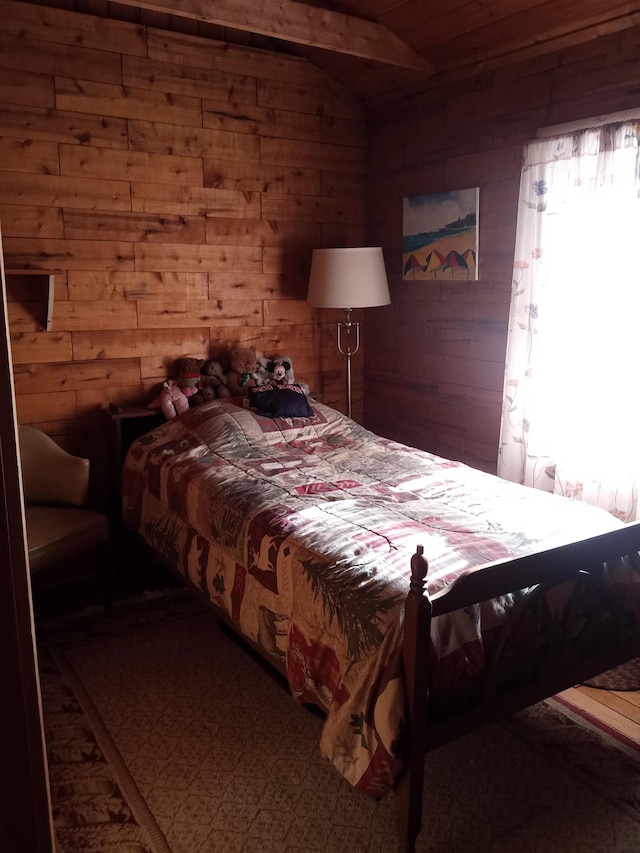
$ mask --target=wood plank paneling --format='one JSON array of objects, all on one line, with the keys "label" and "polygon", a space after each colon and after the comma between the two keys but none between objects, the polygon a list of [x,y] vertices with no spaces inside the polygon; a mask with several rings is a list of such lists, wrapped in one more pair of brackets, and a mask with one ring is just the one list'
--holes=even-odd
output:
[{"label": "wood plank paneling", "polygon": [[[320,195],[327,197],[350,197],[354,199],[360,199],[366,196],[370,180],[367,175],[356,172],[347,172],[328,169],[322,170],[321,185],[322,189]],[[348,239],[343,245],[349,245]],[[357,243],[352,243],[352,245],[357,245]]]},{"label": "wood plank paneling", "polygon": [[45,75],[65,77],[76,74],[79,64],[90,75],[90,79],[97,82],[122,84],[122,64],[119,54],[101,49],[83,48],[80,43],[64,44],[41,40],[29,39],[22,31],[18,37],[15,32],[4,29],[0,36],[0,67]]},{"label": "wood plank paneling", "polygon": [[201,101],[198,97],[164,94],[159,92],[110,84],[96,83],[89,80],[57,77],[55,83],[55,93],[56,107],[61,110],[89,113],[93,111],[106,116],[160,121],[193,127],[201,126]]},{"label": "wood plank paneling", "polygon": [[326,143],[344,145],[351,145],[361,148],[366,146],[366,124],[364,120],[355,120],[351,118],[345,119],[338,118],[330,115],[322,117],[322,125],[321,142]]},{"label": "wood plank paneling", "polygon": [[0,103],[0,124],[4,135],[10,137],[48,140],[55,142],[82,145],[92,144],[102,148],[128,149],[127,125],[125,120],[92,116],[78,113],[68,113],[47,109]]},{"label": "wood plank paneling", "polygon": [[269,298],[277,298],[281,292],[286,292],[291,276],[289,272],[279,271],[273,274],[259,273],[251,273],[238,275],[236,272],[216,273],[210,276],[208,295],[210,299],[216,299],[225,294],[229,294],[234,299],[241,299],[248,303],[256,299]]},{"label": "wood plank paneling", "polygon": [[[310,324],[316,319],[315,314],[315,310],[305,301],[297,300],[273,299],[264,301],[264,310],[265,324],[273,326],[284,325]],[[358,319],[356,316],[359,312],[355,311],[353,316],[354,322]]]},{"label": "wood plank paneling", "polygon": [[261,215],[261,198],[259,190],[252,192],[234,188],[226,189],[212,186],[200,187],[174,186],[169,184],[141,183],[131,183],[132,209],[136,211],[184,216],[197,216],[201,215],[259,219]]},{"label": "wood plank paneling", "polygon": [[65,211],[63,218],[65,238],[71,239],[123,241],[140,242],[169,242],[198,244],[205,242],[205,221],[203,217],[193,217],[157,215],[133,212]]},{"label": "wood plank paneling", "polygon": [[37,269],[46,271],[61,269],[82,269],[93,270],[100,268],[111,270],[134,270],[133,243],[106,241],[66,240],[33,238],[7,238],[4,242],[5,255],[11,259],[11,267],[15,269]]},{"label": "wood plank paneling", "polygon": [[[364,350],[355,361],[354,408],[358,414],[366,401],[367,424],[389,435],[490,469],[495,463],[522,144],[539,126],[640,105],[635,74],[639,28],[506,68],[398,97],[383,94],[368,110],[338,82],[300,58],[224,43],[224,30],[188,22],[179,33],[157,28],[171,17],[130,9],[130,21],[105,21],[69,10],[4,0],[0,60],[0,208],[9,266],[59,269],[53,320],[70,328],[48,334],[26,329],[11,338],[25,415],[72,430],[76,424],[95,424],[96,410],[110,399],[133,400],[160,379],[170,362],[184,354],[224,356],[230,341],[241,340],[265,351],[295,353],[307,380],[332,403],[344,408],[344,359],[336,352],[333,312],[312,312],[305,300],[311,249],[318,245],[384,245],[393,305],[362,312]],[[402,281],[402,199],[407,195],[480,186],[480,281],[412,283]],[[100,387],[64,389],[58,410],[49,414],[30,391],[32,366],[46,365],[45,382],[62,383],[76,363],[85,365]],[[27,298],[11,307],[15,323],[31,323]],[[527,40],[511,20],[511,38]],[[439,2],[431,17],[451,13]]]},{"label": "wood plank paneling", "polygon": [[83,178],[72,178],[60,176],[32,175],[26,181],[23,175],[0,171],[0,196],[4,204],[15,205],[23,205],[90,210],[96,209],[107,210],[131,210],[130,183],[121,180],[107,181],[95,178],[89,182]]},{"label": "wood plank paneling", "polygon": [[16,410],[18,423],[31,424],[47,420],[74,420],[77,414],[76,396],[74,391],[55,391],[57,392],[23,394],[16,397]]},{"label": "wood plank paneling", "polygon": [[[300,222],[259,219],[249,219],[245,220],[208,216],[206,220],[206,243],[213,244],[248,246],[254,245],[271,246],[302,247],[310,251],[314,247],[320,245],[321,237],[321,225],[316,222]],[[291,197],[288,197],[291,205]]]},{"label": "wood plank paneling", "polygon": [[190,65],[178,65],[174,62],[161,61],[124,56],[123,61],[123,82],[125,86],[148,90],[157,90],[163,93],[172,93],[216,100],[227,102],[231,100],[240,104],[257,105],[256,78],[250,75],[230,73],[220,69],[214,70]]},{"label": "wood plank paneling", "polygon": [[17,302],[9,303],[7,313],[9,327],[10,333],[21,332],[34,332],[46,330],[46,325],[44,315],[40,312],[41,316],[38,316],[40,306],[35,302],[24,300]]},{"label": "wood plank paneling", "polygon": [[51,77],[25,71],[8,69],[3,71],[0,75],[0,102],[15,103],[20,105],[46,109],[55,107],[54,81]]},{"label": "wood plank paneling", "polygon": [[[338,84],[332,82],[323,72],[306,61],[293,57],[267,51],[258,51],[222,41],[214,41],[215,37],[210,38],[195,38],[178,33],[149,28],[147,36],[148,58],[163,61],[169,60],[179,66],[189,66],[242,75],[247,75],[277,83],[289,83],[293,80],[299,81],[301,85],[305,84],[320,87],[340,88]],[[333,110],[327,109],[328,114],[333,114]]]},{"label": "wood plank paneling", "polygon": [[352,96],[337,87],[333,87],[326,81],[324,86],[318,87],[311,85],[305,85],[304,81],[299,78],[291,77],[288,81],[258,80],[258,102],[259,106],[293,110],[297,112],[319,115],[329,115],[347,120],[365,119],[364,106],[359,109]]},{"label": "wood plank paneling", "polygon": [[168,305],[177,301],[204,300],[209,297],[208,273],[139,272],[69,271],[69,298],[77,301],[84,300],[92,302],[114,299],[165,301]]},{"label": "wood plank paneling", "polygon": [[[322,226],[322,239],[319,245],[326,247],[335,247],[364,246],[370,244],[366,237],[367,230],[359,224],[325,223]],[[380,240],[373,241],[376,245],[380,245]]]},{"label": "wood plank paneling", "polygon": [[205,358],[209,347],[209,329],[188,328],[165,330],[139,330],[74,332],[72,337],[73,359],[81,361],[100,359],[139,358],[146,356],[172,356],[176,358],[186,354]]},{"label": "wood plank paneling", "polygon": [[76,177],[134,181],[139,182],[169,183],[173,185],[194,186],[202,186],[202,163],[200,159],[157,154],[140,151],[125,151],[97,148],[91,148],[60,145],[60,169],[62,175]]},{"label": "wood plank paneling", "polygon": [[88,330],[98,327],[103,330],[120,329],[137,329],[137,316],[136,305],[130,302],[107,301],[103,303],[92,303],[84,301],[75,302],[71,300],[57,302],[53,321],[53,328],[57,331],[81,331]]},{"label": "wood plank paneling", "polygon": [[[384,246],[393,305],[366,312],[366,339],[381,342],[365,348],[365,425],[390,437],[496,473],[518,197],[523,146],[540,126],[640,106],[637,86],[633,85],[634,42],[630,41],[628,50],[619,50],[618,37],[607,37],[590,46],[575,47],[498,72],[419,91],[418,87],[403,101],[386,96],[373,103],[369,118],[368,236],[372,243]],[[402,281],[402,201],[406,196],[476,187],[480,187],[478,281]]]},{"label": "wood plank paneling", "polygon": [[102,360],[86,362],[59,363],[16,365],[14,372],[16,394],[34,394],[61,391],[74,391],[93,387],[108,388],[113,384],[115,376],[120,384],[139,385],[141,379],[139,359],[124,359]]},{"label": "wood plank paneling", "polygon": [[[231,102],[212,100],[203,97],[203,127],[223,131],[229,131],[285,139],[294,139],[312,141],[317,141],[324,126],[323,119],[319,116],[237,103],[235,99]],[[334,141],[323,137],[322,141]],[[362,147],[366,144],[363,138]],[[352,129],[352,135],[356,132]]]},{"label": "wood plank paneling", "polygon": [[[507,116],[521,112],[524,106],[521,96],[523,84],[521,79],[509,79],[502,82],[494,82],[484,88],[460,93],[446,101],[446,129],[464,125],[484,125],[487,121],[504,122]],[[526,111],[541,107],[546,107],[550,101],[553,82],[553,75],[549,72],[527,77]]]},{"label": "wood plank paneling", "polygon": [[265,273],[275,274],[284,267],[290,269],[290,274],[287,279],[286,295],[305,300],[307,290],[311,252],[304,247],[267,247],[263,248],[263,269]]},{"label": "wood plank paneling", "polygon": [[0,141],[0,166],[3,171],[37,173],[51,175],[59,174],[58,153],[58,147],[54,142],[35,141],[30,138],[20,138],[2,137]]},{"label": "wood plank paneling", "polygon": [[40,237],[63,238],[63,226],[62,209],[53,207],[33,207],[21,205],[0,204],[0,221],[2,225],[2,232],[5,237],[29,237],[35,234]]},{"label": "wood plank paneling", "polygon": [[254,303],[250,308],[244,300],[219,299],[199,302],[193,301],[183,304],[168,305],[166,301],[158,303],[150,301],[141,302],[138,307],[138,328],[143,329],[166,329],[189,328],[195,325],[240,327],[244,325],[263,325],[263,313],[261,303]]},{"label": "wood plank paneling", "polygon": [[129,121],[129,138],[131,150],[135,150],[201,158],[205,157],[235,161],[258,162],[260,158],[259,139],[255,136],[228,130],[212,130],[201,128],[191,130],[180,126],[155,122],[143,122]]},{"label": "wood plank paneling", "polygon": [[296,195],[293,204],[290,196],[270,193],[264,195],[262,203],[263,215],[267,219],[311,223],[340,223],[345,225],[361,223],[364,213],[364,205],[361,199],[349,197],[328,198],[315,196]]},{"label": "wood plank paneling", "polygon": [[250,164],[236,163],[230,164],[216,160],[204,159],[204,186],[250,193],[262,193],[266,195],[273,192],[278,193],[315,195],[320,196],[323,192],[321,170],[314,168],[305,169],[293,167],[271,166],[267,164]]},{"label": "wood plank paneling", "polygon": [[177,244],[153,244],[137,243],[135,247],[136,269],[143,271],[158,271],[195,272],[204,270],[210,272],[234,270],[239,273],[258,272],[262,270],[262,250],[258,247],[217,246]]},{"label": "wood plank paneling", "polygon": [[366,167],[362,160],[361,151],[358,147],[321,143],[306,142],[300,145],[297,141],[292,141],[280,139],[262,138],[260,142],[261,161],[264,165],[342,170],[348,172],[364,172]]},{"label": "wood plank paneling", "polygon": [[[7,268],[34,271],[34,281],[56,271],[52,332],[40,332],[38,288],[26,287],[33,276],[25,276],[10,306],[19,419],[35,423],[96,454],[93,476],[105,475],[103,408],[110,402],[145,403],[183,355],[226,359],[233,342],[252,343],[260,352],[292,354],[299,378],[344,408],[344,361],[335,347],[335,325],[322,320],[305,302],[311,249],[329,239],[345,245],[365,234],[366,130],[363,104],[306,60],[183,33],[147,28],[165,18],[136,12],[128,21],[106,20],[64,9],[6,0],[7,26],[0,34],[0,208]],[[357,412],[362,409],[362,376],[353,377]]]},{"label": "wood plank paneling", "polygon": [[53,333],[49,332],[27,333],[11,333],[11,348],[13,364],[43,363],[61,361],[70,361],[72,357],[71,333]]},{"label": "wood plank paneling", "polygon": [[110,20],[58,9],[20,3],[13,0],[3,0],[2,9],[2,20],[3,32],[16,38],[27,36],[31,39],[58,44],[84,47],[121,54],[129,54],[142,56],[146,54],[145,32],[144,28],[114,20]]}]

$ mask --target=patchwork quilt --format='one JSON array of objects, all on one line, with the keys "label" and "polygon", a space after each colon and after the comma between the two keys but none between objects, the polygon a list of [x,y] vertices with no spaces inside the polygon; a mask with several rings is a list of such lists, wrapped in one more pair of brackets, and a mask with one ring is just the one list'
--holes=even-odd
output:
[{"label": "patchwork quilt", "polygon": [[[240,632],[286,672],[291,692],[297,701],[317,704],[327,712],[320,749],[354,787],[378,798],[388,792],[401,767],[399,743],[403,722],[403,695],[400,656],[404,599],[408,590],[411,556],[420,543],[429,562],[428,588],[431,593],[443,588],[467,568],[600,533],[621,525],[610,513],[506,481],[460,464],[377,436],[329,407],[314,402],[312,418],[267,418],[221,399],[197,407],[139,438],[129,449],[123,472],[123,520],[224,612]],[[510,603],[504,598],[433,620],[431,653],[438,665],[434,683],[440,690],[481,667],[485,657],[484,637],[499,623]]]}]

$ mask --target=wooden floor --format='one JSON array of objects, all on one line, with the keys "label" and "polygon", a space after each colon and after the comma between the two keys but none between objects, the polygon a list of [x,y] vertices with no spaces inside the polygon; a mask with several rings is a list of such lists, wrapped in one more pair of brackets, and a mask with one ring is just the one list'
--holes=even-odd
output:
[{"label": "wooden floor", "polygon": [[576,707],[590,714],[609,726],[617,730],[636,743],[640,745],[640,691],[631,691],[617,692],[581,686],[564,691],[559,695]]}]

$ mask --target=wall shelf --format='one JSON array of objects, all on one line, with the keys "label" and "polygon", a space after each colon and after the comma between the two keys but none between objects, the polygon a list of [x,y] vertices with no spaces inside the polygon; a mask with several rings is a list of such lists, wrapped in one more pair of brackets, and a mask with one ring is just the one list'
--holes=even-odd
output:
[{"label": "wall shelf", "polygon": [[53,273],[30,270],[24,270],[5,268],[5,276],[8,301],[19,303],[33,320],[38,331],[51,331],[53,326],[53,316],[55,277]]}]

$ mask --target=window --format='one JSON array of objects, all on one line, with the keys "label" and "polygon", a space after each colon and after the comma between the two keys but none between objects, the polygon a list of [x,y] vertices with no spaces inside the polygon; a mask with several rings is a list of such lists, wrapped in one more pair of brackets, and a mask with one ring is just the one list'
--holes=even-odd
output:
[{"label": "window", "polygon": [[626,520],[636,519],[640,478],[640,266],[636,257],[640,250],[640,205],[638,173],[638,124],[623,122],[531,142],[525,148],[519,203],[498,474],[506,478],[599,505]]}]

